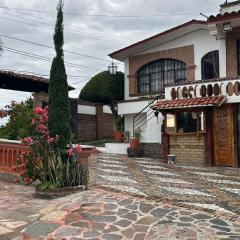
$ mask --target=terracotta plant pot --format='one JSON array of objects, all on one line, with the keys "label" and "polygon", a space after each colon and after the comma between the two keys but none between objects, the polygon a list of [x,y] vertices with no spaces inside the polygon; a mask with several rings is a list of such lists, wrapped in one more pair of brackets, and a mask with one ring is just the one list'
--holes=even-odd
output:
[{"label": "terracotta plant pot", "polygon": [[122,138],[122,132],[120,131],[115,131],[114,133],[114,137],[116,142],[121,142]]},{"label": "terracotta plant pot", "polygon": [[130,148],[133,149],[138,149],[140,145],[140,143],[139,139],[130,139]]}]

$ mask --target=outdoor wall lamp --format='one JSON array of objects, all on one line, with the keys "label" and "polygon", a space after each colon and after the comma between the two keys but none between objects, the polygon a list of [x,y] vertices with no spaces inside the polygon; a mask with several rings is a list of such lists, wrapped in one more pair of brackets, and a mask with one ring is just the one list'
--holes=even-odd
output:
[{"label": "outdoor wall lamp", "polygon": [[108,69],[110,74],[111,74],[115,75],[117,72],[117,67],[115,63],[113,63],[113,60],[112,62],[109,66]]},{"label": "outdoor wall lamp", "polygon": [[232,29],[231,22],[226,22],[228,23],[223,23],[223,31],[225,32],[232,31]]}]

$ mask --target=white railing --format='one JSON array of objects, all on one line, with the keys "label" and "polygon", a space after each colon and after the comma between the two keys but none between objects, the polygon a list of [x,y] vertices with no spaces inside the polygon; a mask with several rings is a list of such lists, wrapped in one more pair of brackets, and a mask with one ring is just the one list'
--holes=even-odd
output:
[{"label": "white railing", "polygon": [[187,83],[184,85],[169,86],[165,88],[165,99],[181,99],[188,98],[205,97],[222,96],[226,96],[228,104],[229,103],[235,103],[240,102],[240,79],[236,79],[232,80],[226,80],[202,81],[197,81],[193,83]]}]

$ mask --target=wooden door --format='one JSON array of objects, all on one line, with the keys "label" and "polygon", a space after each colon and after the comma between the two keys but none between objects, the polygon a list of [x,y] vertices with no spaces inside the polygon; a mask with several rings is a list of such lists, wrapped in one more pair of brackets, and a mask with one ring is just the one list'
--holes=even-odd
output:
[{"label": "wooden door", "polygon": [[233,109],[233,105],[229,104],[225,104],[220,107],[215,108],[214,111],[213,117],[214,123],[213,135],[214,149],[214,165],[219,166],[233,166],[234,164],[234,126]]}]

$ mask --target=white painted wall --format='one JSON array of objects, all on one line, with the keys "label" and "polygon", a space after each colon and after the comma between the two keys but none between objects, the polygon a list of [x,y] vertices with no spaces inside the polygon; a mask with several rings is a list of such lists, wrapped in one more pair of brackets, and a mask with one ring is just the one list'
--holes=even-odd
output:
[{"label": "white painted wall", "polygon": [[[189,46],[190,45],[194,45],[194,59],[196,67],[195,72],[195,80],[201,80],[201,60],[204,55],[211,51],[215,50],[219,50],[219,57],[220,77],[226,77],[226,44],[225,39],[217,40],[214,36],[210,35],[210,31],[206,29],[202,29],[190,33],[163,44],[140,53],[138,55],[159,51],[168,50],[179,47]],[[125,65],[125,100],[131,99],[135,99],[138,97],[129,97],[129,77],[128,79],[129,72],[129,59],[125,59],[124,63]]]},{"label": "white painted wall", "polygon": [[165,50],[174,48],[187,46],[190,45],[194,45],[194,59],[196,67],[195,74],[195,79],[197,80],[201,80],[201,60],[204,55],[209,52],[215,50],[219,50],[220,70],[220,77],[226,77],[226,46],[225,39],[220,40],[216,40],[216,38],[215,37],[210,35],[209,30],[207,30],[201,29],[203,30],[198,30],[191,33],[185,35],[181,37],[168,42],[157,47],[151,49],[147,51],[140,53],[143,54],[148,53]]},{"label": "white painted wall", "polygon": [[[118,114],[120,115],[131,114],[135,114],[139,112],[148,105],[148,101],[136,101],[132,102],[128,102],[118,103]],[[145,113],[149,108],[144,111]]]},{"label": "white painted wall", "polygon": [[[148,121],[141,127],[142,133],[142,137],[141,142],[150,143],[161,143],[162,139],[161,138],[162,116],[163,115],[159,114],[158,120],[158,122],[156,117],[153,117],[150,121],[148,118]],[[135,114],[126,114],[128,115],[124,115],[125,119],[124,123],[125,125],[125,131],[129,131],[130,133],[130,137],[133,137],[133,116],[134,118]],[[147,115],[146,113],[141,115],[141,119],[146,119]]]},{"label": "white painted wall", "polygon": [[230,13],[234,11],[236,11],[236,12],[240,10],[240,2],[238,5],[230,6],[221,8],[220,13],[223,14],[227,12]]},{"label": "white painted wall", "polygon": [[[132,139],[133,135],[133,117],[136,115],[134,114],[126,114],[128,115],[124,115],[124,125],[125,131],[129,131],[130,132],[130,136]],[[140,118],[145,120],[142,123],[146,122],[145,123],[143,126],[141,126],[141,130],[144,131],[145,131],[145,130],[147,126],[146,121],[145,121],[147,115],[145,114],[147,113],[142,113],[144,114],[141,114]]]},{"label": "white painted wall", "polygon": [[94,106],[78,105],[78,112],[79,114],[83,114],[96,115],[96,107]]},{"label": "white painted wall", "polygon": [[158,119],[155,116],[152,118],[151,119],[152,115],[150,115],[147,122],[147,126],[142,135],[143,137],[142,141],[146,143],[161,143],[162,141],[162,136],[161,131],[163,118],[161,114],[159,114]]},{"label": "white painted wall", "polygon": [[[194,45],[194,59],[196,67],[195,72],[195,80],[201,80],[201,61],[203,56],[209,52],[215,50],[219,50],[219,57],[220,77],[226,77],[226,46],[225,39],[220,40],[216,40],[215,37],[210,35],[209,30],[205,29],[201,29],[190,33],[158,46],[143,52],[139,53],[139,55],[159,51],[166,50],[174,48],[187,46]],[[137,97],[130,97],[129,94],[129,59],[124,59],[125,69],[125,100],[136,99],[136,102],[127,102],[118,104],[118,110],[119,114],[125,116],[125,129],[131,132],[131,136],[132,134],[133,116],[140,111],[146,106],[148,105],[148,101],[137,101]],[[162,116],[159,116],[159,121],[160,122],[156,123],[156,117],[148,121],[143,134],[143,142],[157,142],[161,143],[161,134]],[[165,98],[169,99],[171,93],[167,93]]]}]

